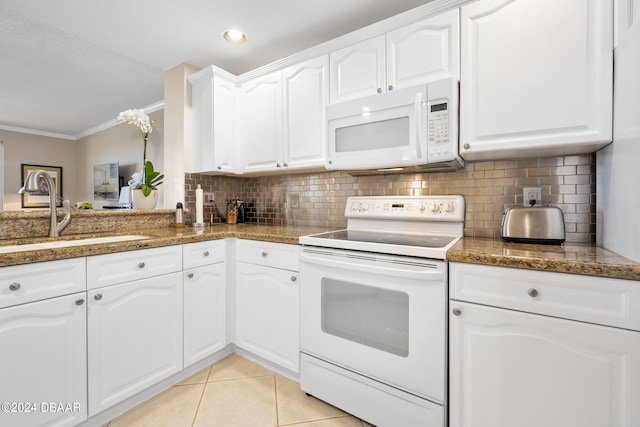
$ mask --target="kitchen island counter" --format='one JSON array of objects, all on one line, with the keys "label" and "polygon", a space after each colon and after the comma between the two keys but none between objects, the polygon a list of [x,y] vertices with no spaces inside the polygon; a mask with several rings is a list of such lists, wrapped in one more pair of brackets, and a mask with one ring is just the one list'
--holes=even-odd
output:
[{"label": "kitchen island counter", "polygon": [[447,252],[447,259],[451,262],[456,262],[564,273],[634,280],[640,280],[640,264],[597,246],[587,244],[567,243],[560,245],[551,245],[512,243],[497,239],[464,237]]}]

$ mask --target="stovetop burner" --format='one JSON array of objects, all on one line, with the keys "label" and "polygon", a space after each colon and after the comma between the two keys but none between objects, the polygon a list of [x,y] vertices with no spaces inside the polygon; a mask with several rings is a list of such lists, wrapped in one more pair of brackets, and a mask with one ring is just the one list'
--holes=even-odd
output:
[{"label": "stovetop burner", "polygon": [[458,238],[451,236],[422,235],[367,231],[353,230],[346,229],[314,235],[316,238],[375,243],[380,244],[399,245],[432,248],[444,248]]},{"label": "stovetop burner", "polygon": [[446,259],[446,251],[463,236],[465,207],[463,196],[388,196],[386,197],[350,197],[347,202],[345,212],[348,223],[346,229],[313,235],[300,237],[300,244],[318,247],[339,249],[439,259]]}]

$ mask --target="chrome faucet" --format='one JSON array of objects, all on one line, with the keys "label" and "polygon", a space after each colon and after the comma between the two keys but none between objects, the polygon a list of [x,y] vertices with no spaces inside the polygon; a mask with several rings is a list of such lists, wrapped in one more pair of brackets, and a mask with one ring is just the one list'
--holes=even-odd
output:
[{"label": "chrome faucet", "polygon": [[43,178],[48,187],[50,211],[50,224],[49,237],[59,237],[60,232],[69,224],[71,215],[70,203],[69,200],[62,201],[63,208],[65,213],[63,220],[59,223],[57,221],[57,211],[56,207],[58,198],[56,196],[56,187],[52,179],[48,173],[42,170],[32,170],[27,176],[23,187],[19,190],[18,194],[43,192],[46,190],[40,187],[40,178]]}]

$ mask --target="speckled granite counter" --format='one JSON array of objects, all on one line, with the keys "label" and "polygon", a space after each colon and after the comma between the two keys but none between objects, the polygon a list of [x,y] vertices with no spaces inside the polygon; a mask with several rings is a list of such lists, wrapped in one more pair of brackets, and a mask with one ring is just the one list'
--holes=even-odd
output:
[{"label": "speckled granite counter", "polygon": [[[163,227],[157,228],[139,229],[134,232],[108,233],[92,233],[64,236],[59,239],[77,239],[125,234],[131,234],[148,236],[147,239],[49,249],[44,249],[0,254],[0,266],[5,266],[110,253],[211,240],[233,237],[245,239],[292,244],[298,244],[298,238],[303,235],[317,233],[331,230],[326,228],[318,227],[277,226],[246,224],[229,225],[225,224],[219,224],[202,228],[187,227],[183,228]],[[44,238],[36,239],[22,239],[0,240],[0,246],[49,241],[54,239]]]},{"label": "speckled granite counter", "polygon": [[448,261],[546,271],[635,280],[640,280],[640,264],[598,247],[584,244],[542,245],[510,243],[500,240],[477,238],[464,238],[450,249],[447,254]]}]

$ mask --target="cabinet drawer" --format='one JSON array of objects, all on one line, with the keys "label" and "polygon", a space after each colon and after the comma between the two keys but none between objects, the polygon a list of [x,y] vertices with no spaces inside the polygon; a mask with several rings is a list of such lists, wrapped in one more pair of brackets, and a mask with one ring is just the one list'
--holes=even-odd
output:
[{"label": "cabinet drawer", "polygon": [[459,263],[450,263],[450,299],[465,301],[512,309],[640,331],[640,282],[627,280],[499,267]]},{"label": "cabinet drawer", "polygon": [[5,267],[0,268],[0,308],[56,297],[86,290],[86,263],[85,258],[68,259]]},{"label": "cabinet drawer", "polygon": [[276,243],[256,241],[238,240],[236,248],[236,257],[237,261],[245,262],[277,268],[298,271],[298,256],[299,246],[295,245]]},{"label": "cabinet drawer", "polygon": [[151,277],[174,272],[182,270],[182,246],[177,245],[157,248],[139,250],[87,257],[87,288],[92,289]]},{"label": "cabinet drawer", "polygon": [[226,257],[226,248],[225,239],[216,240],[187,244],[183,245],[183,268],[188,269],[212,264],[225,261]]}]

